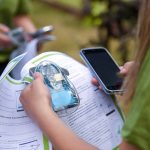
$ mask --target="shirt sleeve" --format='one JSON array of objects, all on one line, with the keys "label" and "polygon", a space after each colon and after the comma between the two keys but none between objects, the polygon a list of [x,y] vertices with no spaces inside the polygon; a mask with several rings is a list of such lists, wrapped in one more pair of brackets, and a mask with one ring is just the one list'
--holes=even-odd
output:
[{"label": "shirt sleeve", "polygon": [[140,73],[139,73],[136,91],[132,101],[131,108],[126,121],[124,127],[122,131],[123,139],[129,143],[134,145],[138,147],[139,149],[144,150],[149,150],[150,148],[150,76],[149,78],[150,72],[150,49],[147,53],[146,57],[142,66]]},{"label": "shirt sleeve", "polygon": [[16,11],[16,15],[29,14],[31,10],[31,0],[18,0],[18,6]]}]

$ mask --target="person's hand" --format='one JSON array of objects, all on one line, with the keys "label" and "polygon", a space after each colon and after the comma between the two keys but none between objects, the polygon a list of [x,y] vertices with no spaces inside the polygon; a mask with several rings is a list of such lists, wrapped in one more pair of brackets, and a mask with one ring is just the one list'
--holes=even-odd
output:
[{"label": "person's hand", "polygon": [[126,62],[123,66],[120,67],[120,75],[124,76],[125,78],[126,74],[127,76],[134,63],[134,61],[128,61],[130,62]]},{"label": "person's hand", "polygon": [[51,99],[50,94],[47,87],[45,86],[43,82],[43,78],[41,74],[39,73],[35,73],[34,76],[35,80],[23,90],[20,96],[20,100],[26,112],[34,121],[39,122],[40,122],[41,118],[42,120],[44,115],[48,113],[52,109],[50,105],[51,103]]},{"label": "person's hand", "polygon": [[10,30],[8,27],[2,24],[0,24],[0,48],[4,48],[9,47],[12,45],[11,42],[11,40],[7,34]]},{"label": "person's hand", "polygon": [[[123,77],[127,76],[130,70],[134,63],[134,61],[128,61],[130,62],[126,62],[123,66],[120,67],[120,71],[119,75]],[[98,88],[102,90],[102,87],[101,87],[96,79],[97,78],[92,78],[92,81],[91,81],[94,85],[100,87]]]},{"label": "person's hand", "polygon": [[93,77],[91,81],[93,85],[98,86],[101,90],[102,88],[99,84],[96,78]]}]

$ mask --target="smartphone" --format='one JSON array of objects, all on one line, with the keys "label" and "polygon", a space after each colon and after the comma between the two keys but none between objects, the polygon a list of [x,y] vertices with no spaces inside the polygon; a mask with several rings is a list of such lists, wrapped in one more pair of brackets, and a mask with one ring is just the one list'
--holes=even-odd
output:
[{"label": "smartphone", "polygon": [[81,57],[87,66],[90,70],[93,76],[96,77],[96,78],[101,86],[102,86],[103,90],[108,94],[112,94],[118,92],[122,92],[125,90],[121,89],[121,87],[123,82],[123,78],[118,76],[118,74],[120,71],[119,67],[106,48],[101,47],[98,47],[94,48],[87,48],[81,49],[80,54]]}]

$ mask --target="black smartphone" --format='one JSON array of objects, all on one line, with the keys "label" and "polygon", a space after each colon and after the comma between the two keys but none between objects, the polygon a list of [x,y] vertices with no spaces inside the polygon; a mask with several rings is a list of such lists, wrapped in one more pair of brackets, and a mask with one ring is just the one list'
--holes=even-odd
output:
[{"label": "black smartphone", "polygon": [[92,73],[95,78],[96,76],[96,78],[101,86],[102,86],[103,90],[108,94],[112,94],[118,92],[122,92],[125,90],[121,89],[121,87],[123,82],[123,78],[119,76],[118,75],[119,71],[120,73],[120,69],[118,65],[112,57],[106,48],[100,47],[97,47],[93,48],[85,48],[80,51],[80,55],[83,60]]}]

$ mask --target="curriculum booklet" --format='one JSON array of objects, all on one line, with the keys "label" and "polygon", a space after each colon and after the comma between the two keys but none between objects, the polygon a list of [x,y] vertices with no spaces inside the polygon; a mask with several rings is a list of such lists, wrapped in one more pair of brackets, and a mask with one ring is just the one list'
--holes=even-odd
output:
[{"label": "curriculum booklet", "polygon": [[26,85],[23,80],[28,80],[29,69],[37,65],[42,61],[46,60],[51,61],[68,70],[70,72],[68,77],[74,85],[80,98],[80,104],[78,108],[75,112],[66,115],[61,118],[78,136],[86,141],[91,144],[97,147],[101,150],[116,150],[119,145],[122,141],[121,134],[121,130],[124,123],[122,115],[120,110],[118,106],[111,96],[107,95],[96,87],[91,84],[91,75],[88,69],[83,65],[67,55],[62,53],[56,52],[46,52],[39,55],[28,62],[23,68],[20,74],[22,78],[19,80],[14,80],[9,76],[9,72],[22,60],[26,53],[19,56],[12,60],[5,69],[0,78],[0,150],[52,150],[52,145],[50,141],[44,136],[42,132],[38,127],[26,114],[19,100],[20,93],[24,89]]}]

